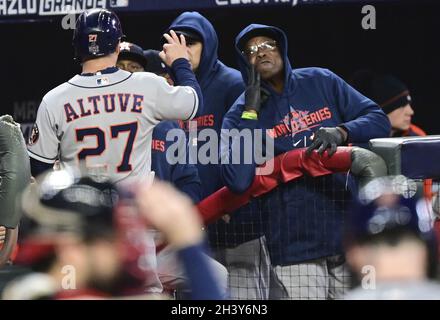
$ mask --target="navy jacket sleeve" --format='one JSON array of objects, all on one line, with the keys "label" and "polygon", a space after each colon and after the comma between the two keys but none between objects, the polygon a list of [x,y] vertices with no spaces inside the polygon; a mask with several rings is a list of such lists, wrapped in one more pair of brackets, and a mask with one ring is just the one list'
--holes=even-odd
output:
[{"label": "navy jacket sleeve", "polygon": [[245,91],[245,87],[243,82],[242,79],[234,79],[234,80],[231,84],[228,89],[228,93],[226,97],[225,112],[227,112],[235,102],[240,95]]},{"label": "navy jacket sleeve", "polygon": [[178,86],[189,86],[193,88],[198,96],[199,104],[197,112],[194,117],[196,117],[203,113],[203,97],[201,89],[195,75],[192,70],[188,60],[183,58],[179,58],[173,62],[171,69],[173,78]]},{"label": "navy jacket sleeve", "polygon": [[198,173],[197,166],[190,164],[176,164],[172,169],[172,181],[178,189],[188,195],[193,201],[196,205],[201,199],[201,182]]},{"label": "navy jacket sleeve", "polygon": [[[171,166],[170,178],[174,185],[181,191],[188,195],[192,199],[194,203],[200,202],[201,198],[201,181],[198,172],[197,166],[190,163],[187,157],[189,153],[186,135],[184,131],[180,129],[176,123],[173,123],[173,128],[179,130],[179,135],[178,144],[179,142],[178,150],[186,150],[186,152],[179,155],[179,160],[176,164]],[[167,141],[166,144],[166,149],[168,150],[169,145],[173,142]]]},{"label": "navy jacket sleeve", "polygon": [[[198,172],[197,167],[187,161],[188,148],[186,136],[184,131],[180,129],[177,123],[172,121],[165,121],[158,124],[153,131],[153,142],[158,140],[159,146],[159,150],[152,149],[151,159],[152,158],[151,168],[155,173],[157,178],[170,182],[176,186],[181,191],[186,194],[192,199],[194,203],[198,203],[201,199],[201,183]],[[174,148],[176,148],[173,159],[168,159],[167,155],[172,144]],[[168,141],[167,134],[173,130],[174,139]]]},{"label": "navy jacket sleeve", "polygon": [[[241,116],[243,109],[244,95],[241,95],[227,113],[224,118],[222,126],[221,139],[221,176],[224,183],[233,193],[242,193],[251,185],[255,175],[256,166],[253,155],[247,157],[245,149],[245,144],[240,133],[247,131],[252,133],[257,127],[258,121],[242,119]],[[244,161],[251,159],[253,161]]]},{"label": "navy jacket sleeve", "polygon": [[337,75],[329,71],[332,84],[332,88],[335,102],[338,107],[344,123],[342,124],[348,131],[348,136],[349,142],[358,143],[368,142],[372,138],[389,137],[391,130],[391,126],[387,116],[375,102],[364,96],[353,88]]}]

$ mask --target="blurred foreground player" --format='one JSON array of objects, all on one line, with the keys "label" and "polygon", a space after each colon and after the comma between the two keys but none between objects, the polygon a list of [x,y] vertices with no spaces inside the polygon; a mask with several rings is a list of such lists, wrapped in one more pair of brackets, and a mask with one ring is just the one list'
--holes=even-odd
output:
[{"label": "blurred foreground player", "polygon": [[147,225],[153,226],[164,233],[169,243],[175,247],[187,273],[192,291],[192,299],[220,299],[220,292],[214,280],[203,253],[203,235],[200,220],[189,199],[174,190],[171,186],[161,183],[152,186],[138,185],[134,187],[135,191],[116,189],[114,184],[104,181],[99,182],[89,177],[79,176],[67,170],[49,172],[25,191],[22,197],[24,211],[31,220],[25,231],[26,235],[22,242],[16,264],[31,266],[34,272],[13,281],[6,288],[3,293],[3,299],[61,299],[126,297],[149,298],[143,295],[145,284],[149,276],[154,276],[154,272],[147,267],[150,247],[145,237]]},{"label": "blurred foreground player", "polygon": [[440,284],[428,279],[436,275],[437,268],[436,239],[430,225],[430,221],[421,219],[417,213],[414,199],[409,199],[394,191],[389,180],[380,179],[380,185],[373,182],[364,188],[374,188],[374,190],[366,190],[365,195],[374,195],[366,199],[362,199],[363,203],[356,206],[352,213],[351,222],[347,225],[346,256],[349,264],[359,279],[361,285],[346,295],[345,299],[405,300],[412,299],[440,299]]}]

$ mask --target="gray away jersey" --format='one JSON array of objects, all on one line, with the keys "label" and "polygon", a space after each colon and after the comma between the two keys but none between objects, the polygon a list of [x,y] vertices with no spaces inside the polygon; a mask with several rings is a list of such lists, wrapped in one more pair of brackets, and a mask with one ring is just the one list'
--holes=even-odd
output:
[{"label": "gray away jersey", "polygon": [[193,118],[197,111],[199,102],[194,88],[180,86],[172,87],[161,77],[146,72],[132,73],[119,70],[113,73],[88,76],[78,75],[47,93],[42,100],[38,110],[37,117],[28,146],[29,155],[36,160],[50,164],[59,159],[62,165],[78,166],[81,162],[91,171],[95,170],[118,181],[130,177],[149,177],[151,164],[151,147],[152,133],[154,126],[164,119],[175,120],[188,120]]}]

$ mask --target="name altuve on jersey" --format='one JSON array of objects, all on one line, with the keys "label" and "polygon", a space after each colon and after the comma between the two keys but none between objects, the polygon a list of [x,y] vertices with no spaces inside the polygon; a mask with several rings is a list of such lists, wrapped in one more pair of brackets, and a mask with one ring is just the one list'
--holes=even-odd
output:
[{"label": "name altuve on jersey", "polygon": [[144,99],[143,95],[127,93],[119,93],[117,94],[106,94],[90,96],[84,99],[77,99],[76,103],[64,103],[64,109],[67,123],[85,117],[99,114],[103,112],[110,113],[117,111],[125,112],[142,113],[142,107]]}]

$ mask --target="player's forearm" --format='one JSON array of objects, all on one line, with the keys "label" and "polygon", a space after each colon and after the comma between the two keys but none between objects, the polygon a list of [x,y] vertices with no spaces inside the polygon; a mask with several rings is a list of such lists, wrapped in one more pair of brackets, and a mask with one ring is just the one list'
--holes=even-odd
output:
[{"label": "player's forearm", "polygon": [[198,116],[202,112],[203,102],[203,97],[201,89],[199,84],[195,76],[187,59],[179,58],[174,61],[171,67],[175,80],[175,84],[181,86],[188,86],[194,89],[198,97],[199,104],[197,112],[195,116]]},{"label": "player's forearm", "polygon": [[187,195],[192,199],[193,203],[197,204],[201,199],[201,182],[199,177],[197,168],[195,165],[185,164],[176,164],[173,169],[172,176],[172,180],[177,188],[181,191]]},{"label": "player's forearm", "polygon": [[201,199],[201,185],[200,181],[196,181],[191,179],[192,180],[182,180],[177,183],[176,186],[178,189],[190,197],[193,202],[193,203],[197,204]]},{"label": "player's forearm", "polygon": [[211,270],[207,261],[207,257],[204,253],[203,243],[193,245],[181,248],[178,253],[183,264],[190,283],[191,291],[191,298],[195,300],[220,300],[226,298],[221,296],[221,291],[215,280],[212,270]]},{"label": "player's forearm", "polygon": [[[249,141],[243,142],[240,135],[233,137],[230,145],[222,145],[230,140],[222,136],[221,161],[221,176],[223,183],[233,192],[239,194],[247,190],[250,186],[255,176],[256,165],[255,160],[254,141]],[[224,126],[225,129],[237,129],[240,133],[243,130],[251,130],[252,133],[257,127],[257,121],[253,120],[240,119],[237,127],[235,128]],[[255,137],[251,136],[249,137],[252,139]],[[237,163],[236,159],[240,159]]]}]

